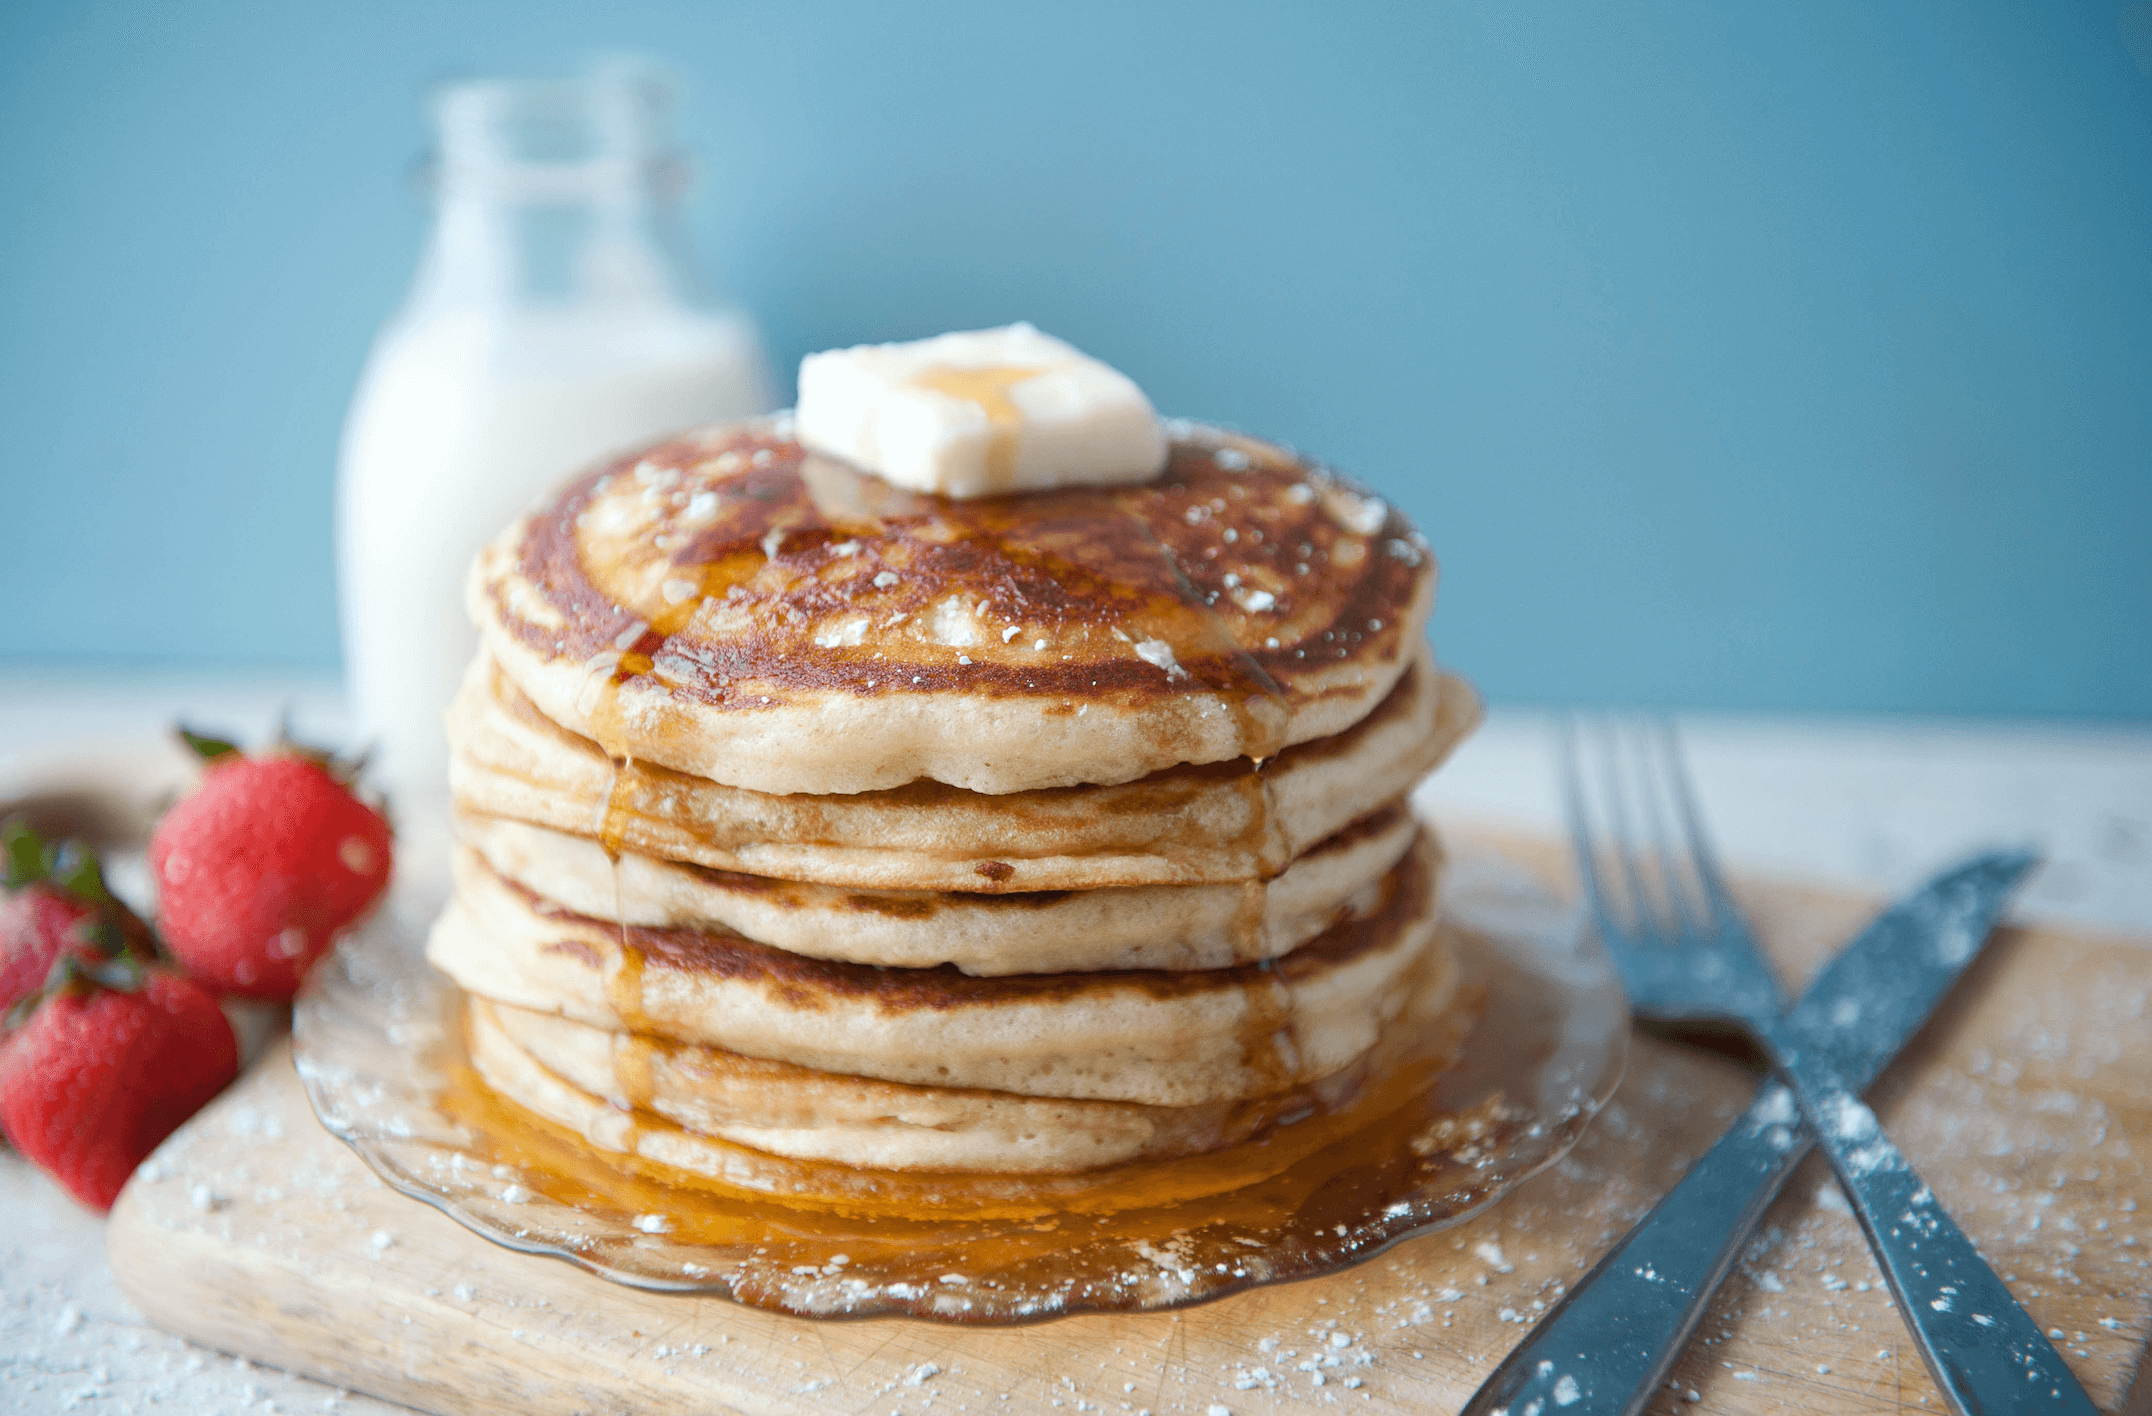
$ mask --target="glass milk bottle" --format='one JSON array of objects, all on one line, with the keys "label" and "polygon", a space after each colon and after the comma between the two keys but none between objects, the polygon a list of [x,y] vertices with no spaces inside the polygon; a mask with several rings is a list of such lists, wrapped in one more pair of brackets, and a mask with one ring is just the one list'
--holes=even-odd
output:
[{"label": "glass milk bottle", "polygon": [[766,411],[770,389],[758,336],[747,318],[699,295],[677,221],[684,165],[669,149],[670,93],[659,75],[620,69],[585,80],[471,82],[446,88],[437,99],[437,216],[408,301],[379,334],[347,419],[341,451],[338,510],[339,589],[346,678],[360,740],[376,744],[374,780],[388,791],[400,828],[430,833],[445,825],[447,749],[441,716],[477,646],[464,609],[464,574],[478,548],[565,476],[605,455],[691,424]]}]

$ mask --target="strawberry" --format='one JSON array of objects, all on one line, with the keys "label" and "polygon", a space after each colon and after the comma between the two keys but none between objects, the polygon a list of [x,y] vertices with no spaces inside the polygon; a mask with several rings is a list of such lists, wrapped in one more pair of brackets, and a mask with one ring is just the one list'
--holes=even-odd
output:
[{"label": "strawberry", "polygon": [[0,1054],[0,1122],[21,1152],[93,1209],[107,1210],[134,1169],[163,1139],[238,1075],[238,1051],[233,1031],[213,995],[195,982],[130,952],[86,964],[70,954],[58,967],[47,995]]},{"label": "strawberry", "polygon": [[59,955],[84,921],[95,918],[95,909],[40,881],[0,896],[0,1013],[6,1013],[41,987]]},{"label": "strawberry", "polygon": [[167,813],[153,835],[149,857],[159,885],[161,930],[169,950],[190,975],[218,991],[257,999],[288,1000],[336,934],[376,902],[388,883],[391,860],[390,828],[380,812],[354,795],[349,780],[352,769],[285,741],[261,755],[245,756],[230,744],[186,732],[187,741],[210,762],[201,788]]},{"label": "strawberry", "polygon": [[74,841],[48,846],[28,824],[15,819],[0,826],[0,846],[5,858],[4,891],[0,891],[0,1028],[11,1011],[44,986],[56,960],[69,946],[111,956],[125,940],[147,947],[147,927],[107,893],[94,855]]}]

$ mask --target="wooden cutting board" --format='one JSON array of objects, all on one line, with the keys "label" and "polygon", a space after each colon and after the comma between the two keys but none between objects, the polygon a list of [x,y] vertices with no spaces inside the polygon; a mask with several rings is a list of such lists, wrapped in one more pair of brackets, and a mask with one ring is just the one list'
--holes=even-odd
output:
[{"label": "wooden cutting board", "polygon": [[[963,1329],[906,1318],[816,1323],[704,1298],[645,1294],[497,1246],[385,1186],[315,1122],[283,1047],[167,1142],[121,1197],[107,1240],[115,1276],[151,1321],[198,1342],[434,1412],[1098,1413],[1102,1416],[1251,1416],[1302,1409],[1454,1411],[1552,1299],[1676,1179],[1752,1094],[1754,1078],[1730,1062],[1640,1035],[1622,1089],[1572,1155],[1472,1222],[1406,1243],[1356,1269],[1323,1279],[1253,1291],[1176,1314],[1074,1317],[1017,1329]],[[2117,1409],[2152,1322],[2152,945],[2040,930],[2003,933],[1875,1094],[1885,1124],[2042,1325],[2062,1331],[2067,1359],[2105,1410]],[[1836,1188],[1813,1158],[1795,1177],[1653,1410],[1837,1412],[1943,1409]],[[1757,883],[1741,893],[1788,980],[1798,985],[1878,902],[1830,892]],[[1567,888],[1558,854],[1546,843],[1492,838],[1475,836]]]}]

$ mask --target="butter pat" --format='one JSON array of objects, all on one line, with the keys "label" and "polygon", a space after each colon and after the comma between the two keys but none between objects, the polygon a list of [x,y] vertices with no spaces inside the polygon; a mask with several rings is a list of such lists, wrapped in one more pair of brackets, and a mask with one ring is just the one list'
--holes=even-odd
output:
[{"label": "butter pat", "polygon": [[1129,377],[1025,322],[996,329],[951,333],[908,343],[858,346],[808,355],[800,366],[795,427],[801,446],[849,461],[903,488],[961,498],[1083,485],[1120,485],[1148,480],[1163,471],[1168,453],[1164,433],[1149,401]]}]

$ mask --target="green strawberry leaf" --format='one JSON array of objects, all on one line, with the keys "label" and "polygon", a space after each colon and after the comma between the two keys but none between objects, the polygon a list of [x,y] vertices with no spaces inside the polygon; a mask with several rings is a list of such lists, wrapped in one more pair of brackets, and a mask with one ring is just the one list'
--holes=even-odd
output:
[{"label": "green strawberry leaf", "polygon": [[241,750],[238,745],[228,740],[196,732],[181,724],[176,727],[176,732],[186,746],[206,762],[213,762],[228,755],[239,754]]},{"label": "green strawberry leaf", "polygon": [[103,882],[99,862],[94,852],[75,841],[66,841],[47,854],[47,872],[50,879],[64,890],[86,903],[103,905],[113,903],[112,897]]},{"label": "green strawberry leaf", "polygon": [[5,869],[4,884],[6,889],[16,889],[46,879],[48,874],[48,859],[44,842],[35,830],[26,822],[18,818],[0,824],[0,851],[4,851]]}]

